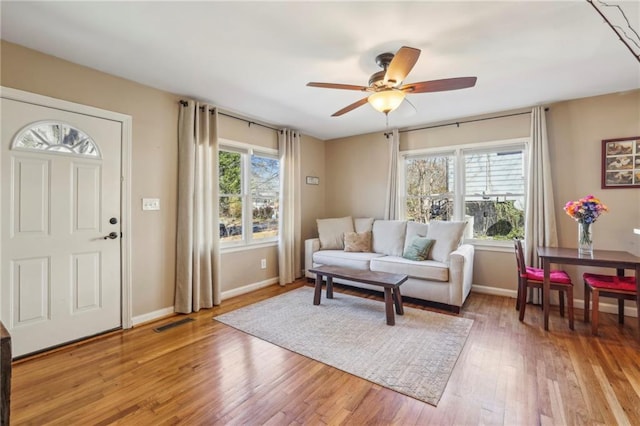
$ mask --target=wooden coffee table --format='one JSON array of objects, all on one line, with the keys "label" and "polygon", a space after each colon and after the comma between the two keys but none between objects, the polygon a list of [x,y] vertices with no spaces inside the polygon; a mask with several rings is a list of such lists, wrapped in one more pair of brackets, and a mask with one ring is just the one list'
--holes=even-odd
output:
[{"label": "wooden coffee table", "polygon": [[380,272],[367,271],[335,266],[322,265],[308,270],[316,275],[314,297],[314,305],[320,305],[323,276],[326,276],[326,294],[328,299],[333,299],[333,278],[345,279],[382,287],[384,288],[384,298],[386,314],[386,321],[388,325],[395,326],[394,306],[395,304],[395,314],[404,315],[403,303],[400,289],[400,285],[406,281],[408,276],[404,274],[395,274]]}]

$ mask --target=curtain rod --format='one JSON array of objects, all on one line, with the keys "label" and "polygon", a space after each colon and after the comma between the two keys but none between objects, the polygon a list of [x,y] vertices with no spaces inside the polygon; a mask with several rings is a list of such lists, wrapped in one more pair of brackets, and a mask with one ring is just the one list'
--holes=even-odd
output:
[{"label": "curtain rod", "polygon": [[[413,129],[399,130],[399,133],[405,133],[414,131],[430,129],[442,127],[452,126],[454,125],[458,127],[462,124],[483,121],[509,117],[523,115],[527,114],[531,114],[531,111],[524,111],[526,112],[515,113],[502,115],[498,116],[481,118],[477,119],[468,120],[436,125],[431,126],[427,126]],[[393,133],[389,132],[385,132],[384,135],[388,138]],[[543,110],[548,111],[549,109],[548,107]]]},{"label": "curtain rod", "polygon": [[[222,112],[218,112],[219,115],[221,115],[248,123],[249,128],[252,124],[259,126],[278,132],[282,132],[282,130],[270,126],[255,122],[239,117],[228,114]],[[179,103],[183,106],[187,106],[189,102],[180,99]],[[205,107],[200,107],[203,108]]]}]

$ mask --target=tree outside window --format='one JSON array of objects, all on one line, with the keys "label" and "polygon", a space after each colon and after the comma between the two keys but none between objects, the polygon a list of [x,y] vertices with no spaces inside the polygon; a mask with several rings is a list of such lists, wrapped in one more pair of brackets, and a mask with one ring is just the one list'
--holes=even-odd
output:
[{"label": "tree outside window", "polygon": [[279,161],[275,158],[271,158],[258,155],[251,155],[251,175],[250,192],[252,200],[252,231],[254,239],[261,239],[278,236],[278,231],[279,185],[280,187],[279,168]]},{"label": "tree outside window", "polygon": [[258,152],[252,149],[242,150],[231,148],[227,150],[223,148],[219,152],[220,237],[222,242],[250,243],[257,240],[261,241],[276,240],[278,235],[278,216],[280,179],[279,174],[279,161],[276,156]]},{"label": "tree outside window", "polygon": [[405,164],[407,197],[405,216],[410,220],[426,223],[432,220],[451,220],[453,216],[453,198],[454,178],[453,155],[439,155],[408,159]]}]

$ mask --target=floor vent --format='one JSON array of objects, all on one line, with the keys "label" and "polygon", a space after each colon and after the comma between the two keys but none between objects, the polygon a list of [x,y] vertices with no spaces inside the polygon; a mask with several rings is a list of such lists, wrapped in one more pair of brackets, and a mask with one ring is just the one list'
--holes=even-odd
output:
[{"label": "floor vent", "polygon": [[187,323],[192,322],[195,320],[192,318],[186,318],[179,320],[172,323],[169,323],[153,329],[156,332],[162,332],[167,330],[181,325]]}]

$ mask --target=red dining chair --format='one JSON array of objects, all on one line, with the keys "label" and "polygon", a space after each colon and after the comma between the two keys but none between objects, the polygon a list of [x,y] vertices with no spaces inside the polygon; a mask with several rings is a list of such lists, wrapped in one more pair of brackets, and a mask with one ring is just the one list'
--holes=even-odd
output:
[{"label": "red dining chair", "polygon": [[637,296],[637,290],[635,277],[621,277],[617,276],[583,273],[585,301],[584,311],[584,321],[589,323],[589,312],[591,295],[593,295],[592,301],[591,314],[592,335],[598,336],[599,309],[599,297],[609,297],[618,299],[618,320],[619,324],[624,324],[624,300],[636,300]]},{"label": "red dining chair", "polygon": [[[544,274],[543,269],[526,266],[521,241],[518,239],[514,239],[514,246],[518,268],[518,293],[519,320],[523,322],[526,308],[526,296],[528,288],[535,288],[542,289]],[[567,298],[569,324],[570,330],[574,329],[573,289],[573,284],[568,274],[561,270],[550,270],[550,288],[559,292],[560,314],[564,318],[564,296],[566,292]]]}]

